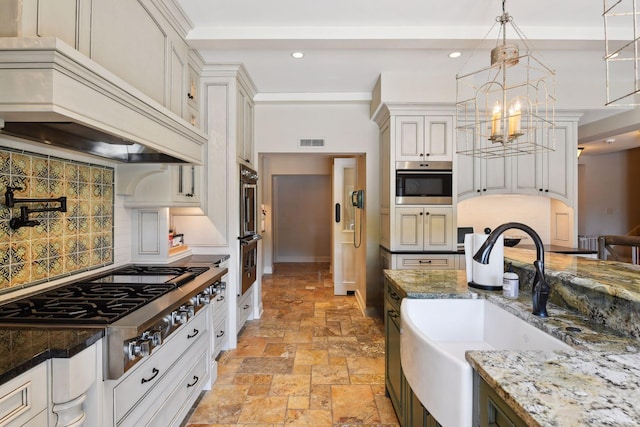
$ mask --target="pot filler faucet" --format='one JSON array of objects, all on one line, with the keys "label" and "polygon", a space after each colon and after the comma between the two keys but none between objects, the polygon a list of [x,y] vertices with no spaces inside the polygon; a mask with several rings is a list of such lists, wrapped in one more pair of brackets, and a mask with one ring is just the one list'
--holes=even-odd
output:
[{"label": "pot filler faucet", "polygon": [[545,279],[544,272],[544,247],[540,236],[530,227],[521,223],[511,222],[500,225],[491,232],[486,240],[473,257],[474,260],[483,264],[488,264],[490,254],[499,236],[505,231],[509,229],[519,229],[529,234],[535,243],[537,259],[533,264],[536,270],[532,288],[533,310],[533,314],[540,317],[548,317],[546,306],[550,291],[550,288]]}]

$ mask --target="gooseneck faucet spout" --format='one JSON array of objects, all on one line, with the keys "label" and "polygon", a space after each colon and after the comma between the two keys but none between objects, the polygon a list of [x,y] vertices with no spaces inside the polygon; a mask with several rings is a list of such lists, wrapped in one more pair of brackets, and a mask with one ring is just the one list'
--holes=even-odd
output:
[{"label": "gooseneck faucet spout", "polygon": [[536,260],[533,264],[536,270],[532,288],[533,308],[533,314],[542,317],[548,317],[546,306],[550,292],[550,288],[546,281],[544,273],[544,247],[540,236],[530,227],[524,224],[515,222],[511,222],[500,225],[491,232],[486,240],[473,257],[474,260],[483,264],[488,264],[490,254],[499,236],[508,229],[518,229],[527,233],[534,241],[536,248]]}]

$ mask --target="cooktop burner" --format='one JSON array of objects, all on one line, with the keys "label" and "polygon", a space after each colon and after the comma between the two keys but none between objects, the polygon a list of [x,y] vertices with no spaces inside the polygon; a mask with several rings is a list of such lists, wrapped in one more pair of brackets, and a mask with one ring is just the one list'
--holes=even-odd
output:
[{"label": "cooktop burner", "polygon": [[98,278],[73,283],[5,304],[0,306],[0,322],[36,324],[52,322],[67,325],[106,325],[114,322],[146,304],[188,282],[209,269],[208,267],[187,267],[137,266],[133,265],[118,269]]}]

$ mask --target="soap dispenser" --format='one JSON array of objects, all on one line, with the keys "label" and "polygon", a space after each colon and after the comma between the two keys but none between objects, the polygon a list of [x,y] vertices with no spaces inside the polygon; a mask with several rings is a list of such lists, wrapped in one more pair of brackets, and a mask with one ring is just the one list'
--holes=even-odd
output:
[{"label": "soap dispenser", "polygon": [[510,262],[508,265],[508,270],[504,273],[503,278],[503,284],[502,288],[504,297],[512,299],[517,299],[519,292],[519,278],[517,274],[512,271],[512,265]]}]

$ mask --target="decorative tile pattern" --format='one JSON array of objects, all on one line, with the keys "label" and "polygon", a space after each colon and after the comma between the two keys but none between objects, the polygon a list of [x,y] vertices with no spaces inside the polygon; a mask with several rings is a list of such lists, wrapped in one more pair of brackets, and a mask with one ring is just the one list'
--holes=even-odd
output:
[{"label": "decorative tile pattern", "polygon": [[[114,172],[113,168],[67,160],[59,158],[3,148],[0,152],[0,198],[4,199],[7,186],[19,187],[15,192],[16,198],[48,198],[67,197],[67,212],[50,212],[32,213],[29,217],[39,221],[39,225],[12,230],[9,225],[10,219],[20,215],[19,205],[11,209],[0,203],[0,292],[48,281],[67,274],[100,267],[113,263],[113,230]],[[46,207],[46,203],[29,203],[32,208]]]},{"label": "decorative tile pattern", "polygon": [[188,420],[187,427],[222,426],[290,426],[366,426],[389,427],[399,425],[389,398],[385,396],[384,377],[384,341],[382,320],[362,316],[353,296],[334,296],[332,283],[327,264],[276,264],[274,275],[264,276],[262,285],[264,313],[260,320],[249,321],[239,336],[237,348],[223,353],[218,364],[218,378],[211,391],[205,394]]}]

